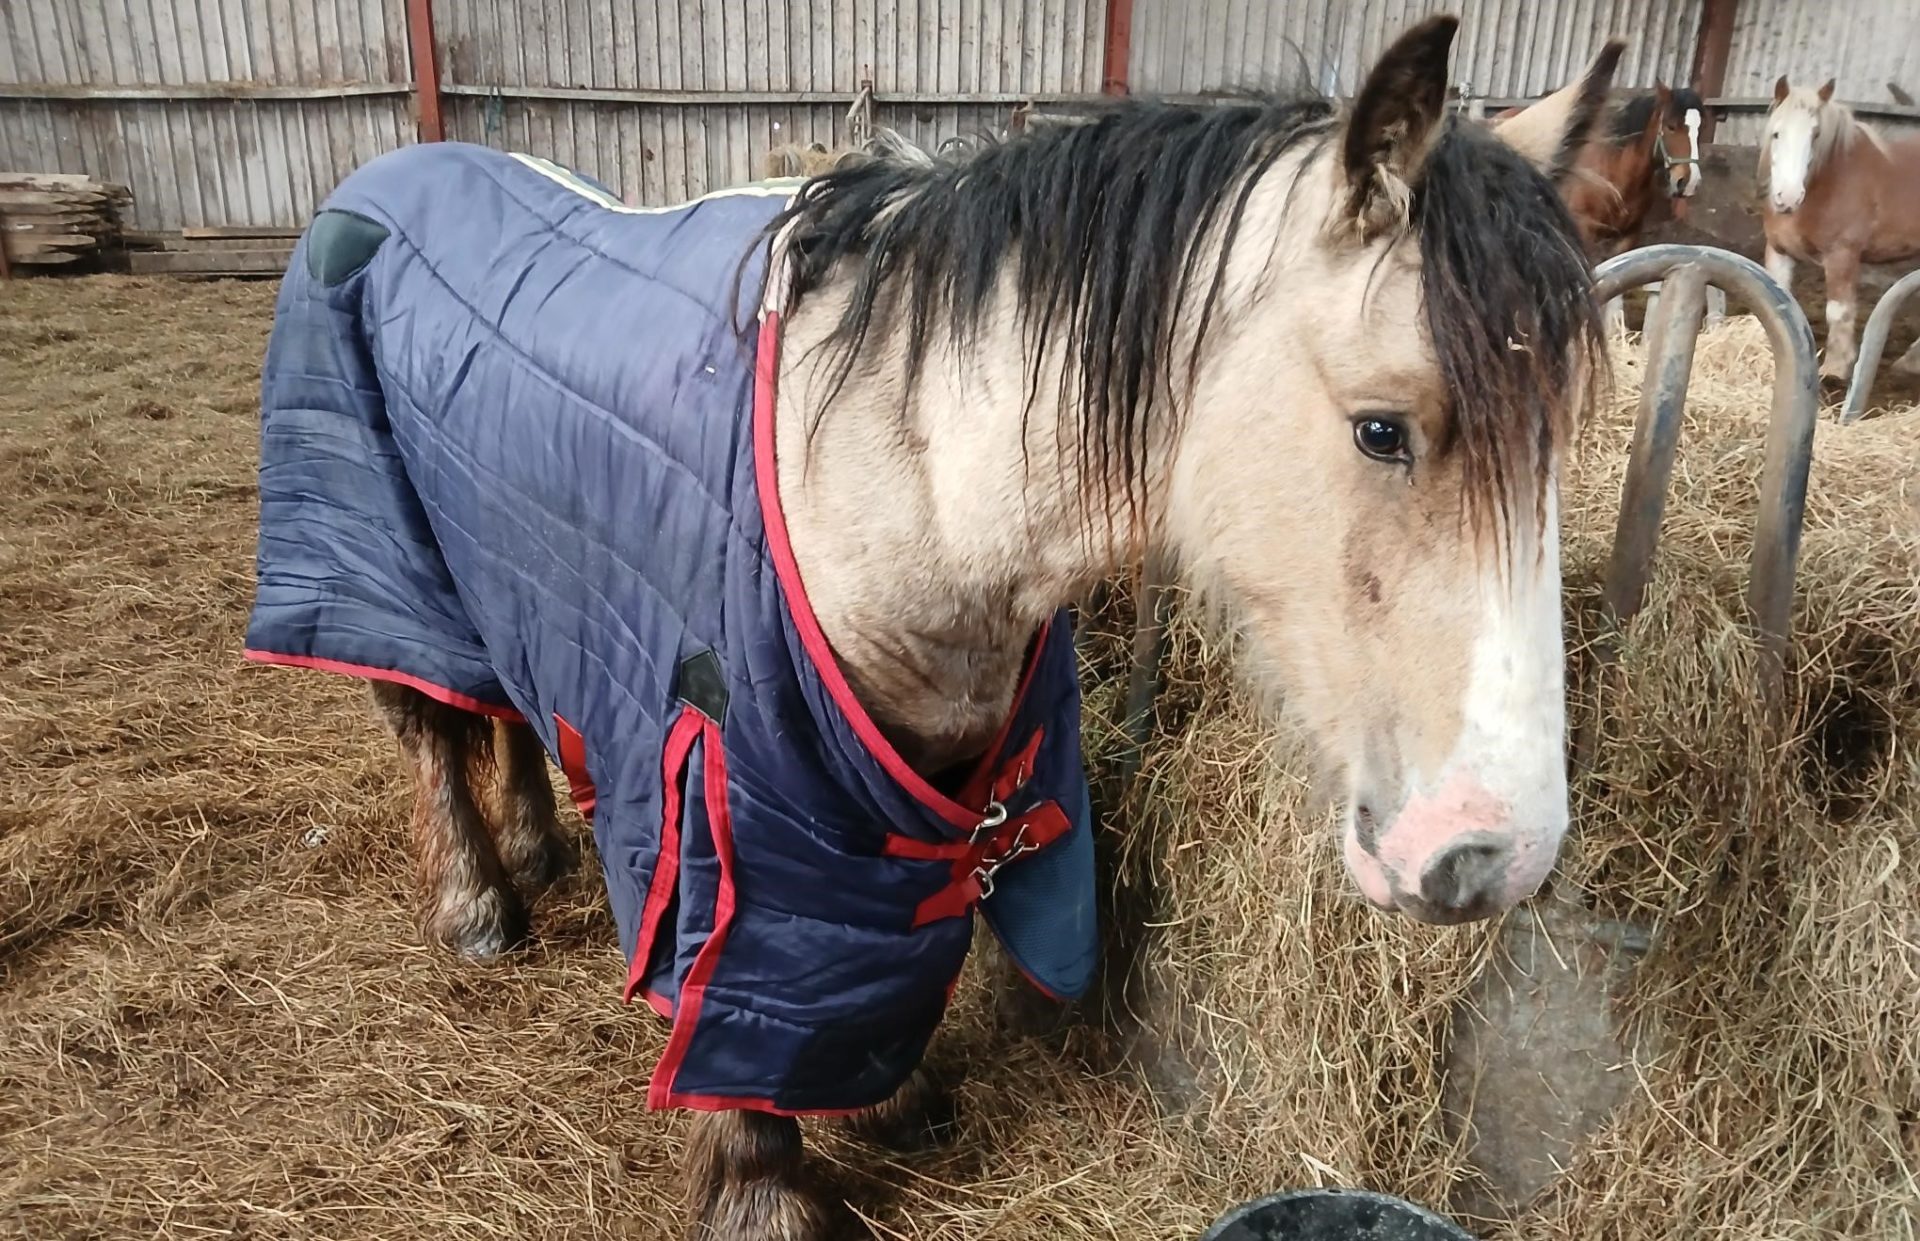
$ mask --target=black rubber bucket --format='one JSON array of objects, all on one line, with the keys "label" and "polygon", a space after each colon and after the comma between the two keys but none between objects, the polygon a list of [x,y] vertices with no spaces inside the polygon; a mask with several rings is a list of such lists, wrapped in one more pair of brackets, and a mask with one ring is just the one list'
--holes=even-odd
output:
[{"label": "black rubber bucket", "polygon": [[1404,1199],[1384,1194],[1352,1189],[1313,1189],[1279,1193],[1241,1205],[1224,1214],[1207,1232],[1201,1241],[1477,1241],[1457,1225]]}]

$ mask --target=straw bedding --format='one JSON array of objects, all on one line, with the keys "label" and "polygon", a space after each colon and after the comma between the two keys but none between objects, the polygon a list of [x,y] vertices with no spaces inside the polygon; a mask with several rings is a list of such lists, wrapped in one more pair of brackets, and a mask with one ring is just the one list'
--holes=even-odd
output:
[{"label": "straw bedding", "polygon": [[[236,653],[250,591],[254,390],[273,289],[100,278],[16,283],[0,310],[0,919],[0,1236],[667,1237],[679,1220],[672,1170],[686,1120],[643,1113],[644,1080],[663,1038],[656,1020],[616,1004],[620,957],[590,871],[542,902],[534,949],[498,967],[459,965],[418,946],[409,915],[402,775],[356,684],[241,665]],[[1821,432],[1803,553],[1789,736],[1770,742],[1753,704],[1739,615],[1769,363],[1756,327],[1738,320],[1703,342],[1654,594],[1629,635],[1595,775],[1583,781],[1558,895],[1655,926],[1655,948],[1633,977],[1627,1015],[1659,1031],[1658,1054],[1631,1066],[1630,1100],[1543,1198],[1491,1235],[1566,1238],[1913,1236],[1920,1141],[1920,408]],[[1267,761],[1276,740],[1238,705],[1208,639],[1182,628],[1140,798],[1112,812],[1108,843],[1128,905],[1155,923],[1138,946],[1151,993],[1133,998],[1182,1048],[1135,1047],[1155,1065],[1201,1065],[1185,1108],[1165,1107],[1122,1061],[1118,1039],[1087,1026],[1022,1036],[975,984],[937,1057],[966,1071],[960,1144],[929,1159],[894,1160],[817,1129],[813,1145],[832,1190],[887,1238],[1193,1238],[1227,1204],[1283,1184],[1362,1183],[1451,1208],[1474,1182],[1439,1105],[1441,1049],[1450,1014],[1497,940],[1485,929],[1430,930],[1367,913],[1346,891],[1327,818],[1300,777]],[[1590,429],[1567,496],[1569,602],[1580,710],[1593,690],[1587,655],[1637,379],[1624,363],[1616,405]],[[1112,750],[1122,636],[1094,641],[1091,744]]]}]

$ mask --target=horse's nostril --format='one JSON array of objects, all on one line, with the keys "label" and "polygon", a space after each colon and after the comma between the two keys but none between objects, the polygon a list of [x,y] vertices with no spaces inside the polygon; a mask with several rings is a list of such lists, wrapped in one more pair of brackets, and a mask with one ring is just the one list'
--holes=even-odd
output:
[{"label": "horse's nostril", "polygon": [[1434,908],[1455,914],[1472,914],[1490,909],[1501,890],[1512,858],[1512,850],[1504,843],[1474,842],[1454,845],[1440,853],[1429,865],[1421,877],[1419,894],[1423,901]]}]

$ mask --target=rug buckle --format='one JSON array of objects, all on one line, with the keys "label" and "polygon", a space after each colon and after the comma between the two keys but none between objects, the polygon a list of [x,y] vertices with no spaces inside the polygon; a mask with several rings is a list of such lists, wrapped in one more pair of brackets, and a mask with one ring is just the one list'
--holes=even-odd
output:
[{"label": "rug buckle", "polygon": [[988,802],[982,819],[973,831],[969,839],[969,844],[978,845],[983,843],[988,836],[1006,823],[1008,815],[1005,805],[996,800]]},{"label": "rug buckle", "polygon": [[979,890],[979,899],[984,900],[991,896],[995,888],[994,875],[1003,867],[1024,854],[1036,851],[1041,847],[1027,839],[1027,824],[1021,823],[1004,852],[983,857],[971,874]]}]

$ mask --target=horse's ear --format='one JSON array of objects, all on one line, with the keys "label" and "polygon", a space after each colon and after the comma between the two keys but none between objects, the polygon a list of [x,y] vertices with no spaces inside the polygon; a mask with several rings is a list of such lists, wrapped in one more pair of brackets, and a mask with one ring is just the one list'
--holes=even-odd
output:
[{"label": "horse's ear", "polygon": [[1830,102],[1835,89],[1836,80],[1831,78],[1819,89],[1818,96],[1822,103]]},{"label": "horse's ear", "polygon": [[1606,44],[1579,80],[1549,95],[1494,128],[1496,133],[1549,177],[1558,178],[1570,169],[1604,110],[1612,79],[1625,48],[1625,42],[1613,39]]},{"label": "horse's ear", "polygon": [[1790,92],[1790,84],[1787,75],[1781,75],[1776,81],[1773,94],[1773,101],[1776,106],[1784,101]]},{"label": "horse's ear", "polygon": [[1411,203],[1411,187],[1433,144],[1446,108],[1448,54],[1459,21],[1448,14],[1418,23],[1393,43],[1373,68],[1355,101],[1342,144],[1351,213],[1363,236],[1372,236],[1392,227],[1405,227]]},{"label": "horse's ear", "polygon": [[1643,130],[1642,138],[1650,151],[1661,141],[1663,132],[1667,126],[1673,97],[1670,89],[1662,83],[1656,82],[1653,103]]}]

